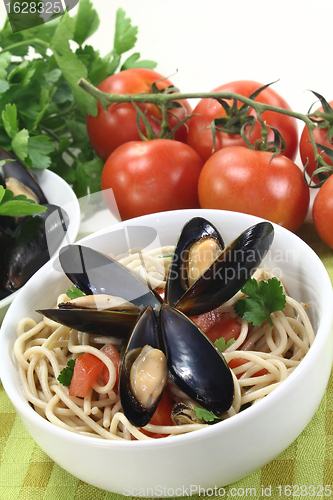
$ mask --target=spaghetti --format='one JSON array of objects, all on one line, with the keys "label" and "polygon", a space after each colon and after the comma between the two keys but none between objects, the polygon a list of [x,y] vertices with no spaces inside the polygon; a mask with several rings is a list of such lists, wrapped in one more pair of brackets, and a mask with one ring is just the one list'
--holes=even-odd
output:
[{"label": "spaghetti", "polygon": [[[117,389],[115,385],[116,375],[113,363],[101,350],[102,346],[109,342],[120,343],[114,339],[90,335],[65,327],[44,317],[38,324],[31,318],[22,318],[17,327],[17,338],[13,349],[18,363],[19,377],[27,399],[40,415],[55,425],[75,433],[112,440],[146,440],[153,439],[131,424],[122,412]],[[226,419],[238,413],[245,407],[256,403],[266,396],[282,383],[299,364],[306,354],[314,340],[315,335],[304,306],[286,294],[286,309],[271,314],[272,327],[266,319],[260,326],[255,326],[236,316],[233,305],[244,295],[239,291],[234,297],[220,307],[219,311],[237,319],[241,324],[241,330],[237,339],[224,350],[223,354],[232,371],[235,393],[233,404],[222,418]],[[95,382],[84,399],[69,396],[69,389],[58,382],[57,378],[69,360],[85,352],[89,352],[102,360],[109,370],[109,379],[107,383],[100,379]],[[169,265],[171,261],[174,247],[170,246],[158,251],[132,253],[118,260],[141,275],[155,288],[164,288]],[[168,426],[157,426],[149,423],[144,429],[149,432],[162,434],[167,436],[185,433],[206,427],[208,423],[200,422]],[[194,403],[170,381],[168,385],[168,390],[176,402],[184,402],[192,408]],[[258,269],[253,276],[258,280],[266,280],[274,276],[265,269]],[[58,298],[57,303],[69,300],[65,294]]]}]

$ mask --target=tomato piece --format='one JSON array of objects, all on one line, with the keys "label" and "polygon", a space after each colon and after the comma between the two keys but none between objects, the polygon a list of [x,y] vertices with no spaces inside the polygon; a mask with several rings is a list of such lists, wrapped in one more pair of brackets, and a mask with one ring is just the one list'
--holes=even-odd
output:
[{"label": "tomato piece", "polygon": [[[87,131],[91,143],[97,155],[105,162],[110,154],[118,147],[127,142],[141,140],[137,124],[137,111],[132,103],[115,103],[110,105],[106,112],[98,101],[98,112],[96,118],[87,114],[86,121]],[[101,82],[98,87],[101,91],[112,94],[129,94],[150,93],[154,82],[159,90],[173,86],[172,82],[153,70],[142,68],[132,68],[112,75]],[[161,130],[162,112],[157,105],[149,103],[138,103],[142,112],[145,114],[154,133],[159,137]],[[183,119],[193,111],[187,100],[180,100],[181,107],[172,108],[168,116],[168,123],[171,130]],[[174,139],[185,143],[187,139],[187,128],[185,123],[174,132]],[[145,126],[140,118],[140,130],[146,136]]]},{"label": "tomato piece", "polygon": [[236,340],[239,336],[241,331],[241,323],[236,319],[229,316],[224,316],[221,320],[210,328],[207,330],[206,334],[212,342],[214,342],[222,337],[224,338],[226,343],[232,339]]},{"label": "tomato piece", "polygon": [[101,184],[105,201],[110,210],[113,210],[115,198],[121,219],[125,220],[147,214],[170,210],[199,208],[198,194],[197,190],[199,177],[203,163],[198,154],[187,145],[177,141],[164,139],[158,139],[144,142],[129,142],[117,148],[109,157],[104,166],[101,179]]},{"label": "tomato piece", "polygon": [[[248,363],[248,360],[243,358],[233,358],[235,359],[231,359],[228,364],[231,370],[232,369],[236,368],[244,364]],[[264,375],[269,373],[270,372],[266,369],[264,368],[260,370],[252,375],[251,377],[255,377]],[[237,374],[237,376],[238,380],[241,377],[242,373]]]},{"label": "tomato piece", "polygon": [[86,396],[89,389],[99,377],[101,375],[104,364],[100,359],[90,353],[85,353],[77,358],[75,363],[73,375],[70,386],[69,391],[69,395],[83,398]]},{"label": "tomato piece", "polygon": [[[188,136],[187,143],[196,150],[205,162],[213,155],[213,139],[210,127],[212,121],[216,119],[225,117],[226,113],[223,107],[214,99],[202,99],[198,104],[193,111],[193,115],[188,123]],[[270,126],[278,130],[286,141],[286,149],[282,153],[293,161],[296,157],[298,146],[298,130],[297,119],[271,111],[265,111],[262,115],[262,119]],[[230,82],[216,88],[213,92],[222,92],[226,91],[233,92],[247,97],[264,85],[254,81],[243,80],[245,81],[238,81]],[[276,92],[271,87],[267,87],[257,96],[256,101],[282,108],[291,109],[288,103]],[[230,146],[245,146],[245,143],[240,134],[230,134],[216,130],[215,151]],[[256,141],[261,139],[261,125],[257,120],[252,130],[250,125],[246,126],[245,131],[248,140],[254,145]],[[274,135],[272,130],[268,131],[268,142],[272,141]],[[251,107],[247,114],[255,116],[255,111]],[[226,100],[231,107],[233,101]],[[242,103],[238,102],[238,107],[242,107]]]},{"label": "tomato piece", "polygon": [[329,247],[333,248],[333,175],[331,175],[324,183],[319,190],[314,201],[312,210],[312,214],[315,227],[318,233],[321,238]]},{"label": "tomato piece", "polygon": [[233,318],[225,313],[221,312],[218,308],[216,309],[195,317],[191,317],[191,320],[194,321],[209,338],[213,342],[218,339],[223,337],[227,343],[231,339],[237,339],[240,334],[241,330],[241,325],[239,321],[235,318]]},{"label": "tomato piece", "polygon": [[[113,363],[115,367],[117,376],[114,388],[118,388],[119,376],[119,372],[120,354],[117,348],[110,343],[108,344],[102,348],[102,352],[107,355],[107,356]],[[105,383],[107,384],[109,380],[109,371],[106,365],[104,364],[103,363],[103,368],[101,374],[104,379]]]},{"label": "tomato piece", "polygon": [[196,316],[191,317],[191,320],[195,322],[200,329],[205,333],[224,317],[226,313],[222,313],[219,308],[213,310],[203,314]]},{"label": "tomato piece", "polygon": [[279,155],[272,159],[272,153],[248,149],[244,147],[231,146],[217,151],[205,164],[199,177],[198,190],[200,204],[201,208],[230,210],[255,215],[276,223],[294,232],[301,226],[307,214],[310,200],[309,188],[304,181],[301,169],[287,157]]},{"label": "tomato piece", "polygon": [[[306,164],[306,171],[310,178],[317,167],[314,151],[312,146],[310,142],[310,138],[308,130],[306,126],[304,126],[300,139],[299,146],[300,155],[304,168]],[[318,144],[320,144],[329,148],[332,148],[332,145],[329,140],[327,135],[328,129],[317,127],[313,130],[314,141]],[[331,160],[324,151],[321,156],[328,165],[333,165]],[[316,174],[313,178],[313,183],[318,183],[319,179]],[[329,101],[329,105],[333,108],[333,101]],[[317,147],[317,151],[320,152],[321,151],[320,147]],[[323,111],[322,106],[317,110]]]},{"label": "tomato piece", "polygon": [[[150,424],[161,426],[170,426],[174,425],[171,417],[171,413],[174,403],[171,397],[168,392],[164,390],[162,397],[152,418],[150,421]],[[161,438],[167,435],[159,433],[154,433],[141,428],[141,432],[148,436],[156,438]]]}]

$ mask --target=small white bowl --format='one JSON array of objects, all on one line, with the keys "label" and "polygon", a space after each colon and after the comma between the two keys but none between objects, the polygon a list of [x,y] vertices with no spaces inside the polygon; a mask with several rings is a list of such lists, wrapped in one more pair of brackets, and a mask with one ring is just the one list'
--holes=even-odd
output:
[{"label": "small white bowl", "polygon": [[[333,295],[331,283],[324,266],[316,254],[296,235],[275,224],[275,236],[273,244],[263,264],[280,272],[290,294],[297,299],[315,303],[316,307],[310,307],[312,323],[316,332],[316,339],[302,362],[285,381],[263,400],[227,420],[188,434],[149,441],[119,442],[81,436],[54,426],[35,412],[25,399],[19,381],[13,353],[16,326],[19,319],[32,314],[35,309],[52,306],[58,293],[67,288],[69,281],[56,268],[54,259],[34,275],[11,305],[2,325],[0,339],[0,376],[5,389],[28,431],[43,450],[58,464],[67,471],[82,480],[99,488],[128,496],[176,497],[197,493],[199,487],[205,489],[224,486],[242,478],[267,464],[289,446],[303,430],[314,414],[324,394],[331,370],[333,353],[332,321],[333,317]],[[124,246],[125,227],[132,244],[148,246],[154,239],[162,245],[175,244],[182,227],[191,217],[202,216],[211,221],[220,231],[227,244],[244,230],[262,219],[244,214],[214,210],[185,210],[148,215],[115,225],[83,239],[81,243],[101,251],[117,253],[127,250]]]},{"label": "small white bowl", "polygon": [[[80,222],[80,208],[78,200],[74,192],[67,182],[63,180],[60,176],[51,171],[46,169],[47,170],[32,170],[33,174],[40,185],[49,203],[63,208],[67,213],[69,217],[69,225],[65,240],[63,241],[62,245],[72,243],[75,241],[79,230]],[[16,296],[23,288],[23,287],[0,301],[0,326],[9,306]]]}]

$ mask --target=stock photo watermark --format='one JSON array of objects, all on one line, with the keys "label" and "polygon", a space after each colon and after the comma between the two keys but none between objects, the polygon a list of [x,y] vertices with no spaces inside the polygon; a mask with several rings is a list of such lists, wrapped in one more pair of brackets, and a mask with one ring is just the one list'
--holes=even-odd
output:
[{"label": "stock photo watermark", "polygon": [[64,12],[72,10],[79,2],[79,0],[3,0],[4,4],[13,33],[22,31],[42,25],[64,14]]}]

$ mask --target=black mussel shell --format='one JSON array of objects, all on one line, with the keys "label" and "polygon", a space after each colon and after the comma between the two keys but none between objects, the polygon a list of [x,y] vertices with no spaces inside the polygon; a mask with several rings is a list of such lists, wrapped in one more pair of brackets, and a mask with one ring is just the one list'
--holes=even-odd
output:
[{"label": "black mussel shell", "polygon": [[146,407],[137,399],[133,393],[130,382],[130,370],[141,349],[146,345],[164,351],[159,334],[156,318],[152,308],[149,305],[142,313],[136,325],[122,354],[120,367],[119,388],[119,393],[123,411],[125,415],[134,426],[139,427],[143,427],[148,424],[157,407],[163,392],[165,386],[161,387],[160,395],[151,406]]},{"label": "black mussel shell", "polygon": [[54,321],[68,327],[91,334],[105,336],[120,339],[126,339],[129,335],[136,323],[139,316],[139,311],[104,310],[82,309],[62,309],[54,309],[36,310],[40,313]]},{"label": "black mussel shell", "polygon": [[168,277],[165,292],[166,302],[170,305],[176,304],[184,294],[188,286],[184,286],[184,281],[186,281],[186,276],[181,277],[184,272],[182,263],[187,260],[187,255],[190,247],[199,240],[210,238],[216,239],[222,250],[225,245],[219,231],[207,220],[201,217],[195,217],[186,223],[182,230],[177,243],[172,261],[169,268]]},{"label": "black mussel shell", "polygon": [[10,153],[1,147],[0,148],[0,160],[14,160],[4,163],[0,169],[0,178],[1,184],[5,186],[5,180],[10,177],[13,177],[19,181],[25,186],[33,192],[36,197],[39,204],[47,204],[48,202],[45,195],[42,190],[37,181],[33,175],[24,165],[20,160]]},{"label": "black mussel shell", "polygon": [[166,350],[168,368],[170,377],[180,389],[199,405],[218,416],[228,410],[232,404],[234,396],[234,384],[231,371],[222,354],[196,325],[182,313],[164,303],[160,312],[160,319],[161,329]]},{"label": "black mussel shell", "polygon": [[154,309],[159,309],[161,304],[161,300],[157,293],[150,289],[146,281],[128,268],[120,263],[116,260],[92,249],[81,245],[69,245],[62,248],[59,255],[59,259],[63,270],[68,277],[74,284],[78,288],[85,294],[106,294],[121,297],[127,301],[142,309],[150,305]]},{"label": "black mussel shell", "polygon": [[59,246],[65,235],[68,227],[69,221],[67,213],[62,209],[54,205],[46,205],[48,209],[44,212],[25,217],[15,231],[8,244],[5,255],[5,260],[2,287],[10,292],[14,292],[24,285],[33,274],[48,261],[54,252]]},{"label": "black mussel shell", "polygon": [[252,226],[246,230],[227,247],[223,251],[213,263],[202,275],[183,295],[173,306],[188,315],[199,315],[219,307],[223,303],[227,301],[244,286],[247,280],[251,277],[266,255],[273,241],[274,235],[274,230],[273,225],[269,222],[261,222]]}]

